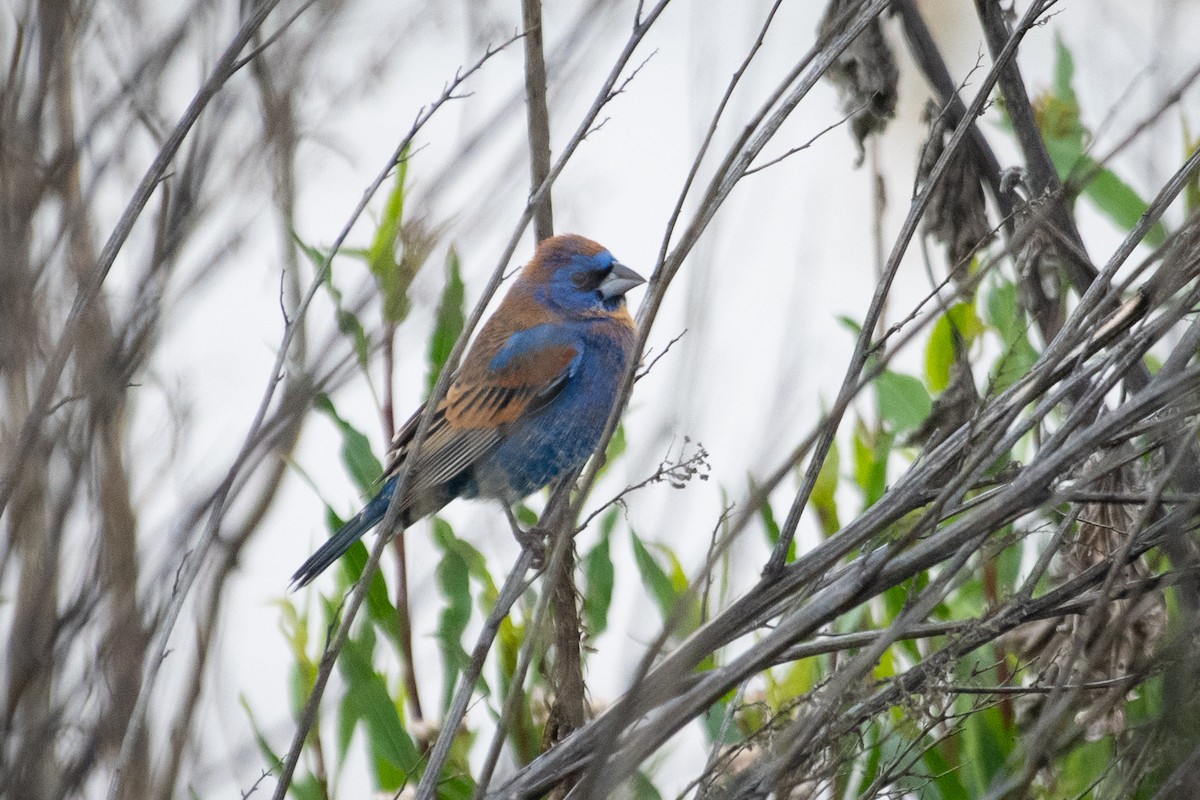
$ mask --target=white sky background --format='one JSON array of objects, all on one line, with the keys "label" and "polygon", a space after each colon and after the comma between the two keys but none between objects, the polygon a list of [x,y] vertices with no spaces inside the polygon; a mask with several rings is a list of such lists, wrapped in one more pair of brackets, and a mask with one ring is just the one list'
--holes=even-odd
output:
[{"label": "white sky background", "polygon": [[[679,491],[660,484],[630,499],[628,519],[642,537],[670,545],[689,568],[702,561],[724,490],[736,501],[749,475],[765,474],[793,447],[836,393],[853,340],[835,317],[862,318],[874,284],[870,162],[854,170],[856,150],[843,127],[777,166],[744,181],[713,223],[676,281],[648,343],[656,352],[686,327],[689,332],[637,387],[625,421],[630,451],[593,496],[596,503],[651,472],[668,450],[689,436],[711,452],[712,478]],[[770,2],[675,1],[632,62],[655,55],[605,112],[608,122],[586,141],[554,190],[556,229],[596,238],[625,263],[647,275],[654,264],[666,220],[723,88],[754,39]],[[327,245],[416,114],[460,67],[519,28],[519,2],[445,3],[435,18],[413,18],[422,4],[363,2],[330,31],[322,63],[310,65],[311,90],[294,99],[307,139],[300,151],[299,235],[312,244]],[[409,165],[410,213],[447,223],[446,237],[412,288],[413,312],[398,332],[397,415],[403,420],[424,391],[426,342],[441,285],[445,247],[453,242],[462,259],[469,303],[474,303],[522,209],[528,186],[524,133],[522,54],[519,44],[494,59],[463,88],[475,94],[447,106],[417,140],[423,148]],[[150,380],[186,406],[190,432],[179,445],[187,470],[139,475],[148,531],[171,514],[190,481],[212,481],[239,446],[264,387],[280,333],[278,236],[267,183],[228,187],[231,205],[255,215],[241,272],[203,286],[167,328],[169,361],[160,359]],[[232,797],[252,784],[262,767],[237,697],[246,695],[277,750],[285,751],[292,732],[286,705],[289,664],[275,606],[293,570],[325,536],[321,501],[293,474],[244,560],[226,604],[216,669],[203,700],[204,769],[191,777],[202,798]],[[1065,0],[1048,26],[1033,30],[1022,49],[1021,67],[1031,94],[1050,84],[1054,31],[1061,31],[1074,55],[1085,125],[1099,132],[1099,153],[1115,142],[1193,65],[1200,34],[1198,4],[1178,1]],[[596,641],[587,678],[593,700],[604,704],[621,691],[660,618],[638,584],[624,526],[614,539],[618,586],[607,633]],[[570,47],[565,76],[551,72],[553,142],[564,144],[626,38],[634,3],[607,6],[598,25]],[[927,90],[898,45],[901,79],[898,115],[877,149],[889,199],[883,230],[888,246],[907,209]],[[750,114],[796,57],[811,46],[823,2],[785,3],[758,60],[727,112],[731,122]],[[417,652],[432,666],[419,677],[427,713],[438,705],[440,666],[432,633],[441,604],[432,575],[435,560],[425,524],[409,532]],[[330,424],[315,415],[307,424],[295,459],[344,515],[360,501],[338,460],[340,440]],[[1145,195],[1181,163],[1180,115],[1173,111],[1113,166]],[[969,1],[931,0],[922,5],[959,81],[986,51]],[[458,502],[444,512],[458,533],[484,552],[499,582],[518,551],[495,504]],[[769,158],[799,144],[842,117],[834,91],[822,82],[764,153]],[[357,377],[334,396],[339,410],[382,448],[378,417],[366,385]],[[904,315],[929,286],[915,242],[892,295],[891,322]],[[752,583],[767,556],[761,533],[751,530],[734,553],[735,587]],[[1080,216],[1092,259],[1102,263],[1119,238],[1083,201]],[[547,48],[553,52],[584,4],[547,2]],[[507,112],[478,158],[460,159],[460,144],[500,109]],[[162,434],[167,405],[146,399],[136,429],[147,442]],[[338,284],[353,298],[367,286],[362,266],[345,258],[336,264]],[[1016,153],[991,112],[982,125],[1006,167]],[[370,785],[365,763],[355,760],[340,785],[345,797]],[[720,128],[712,151],[718,159],[741,126],[732,122]],[[1194,90],[1183,105],[1193,130],[1200,130],[1200,104]],[[796,484],[788,481],[773,499],[781,518]],[[1127,102],[1135,111],[1101,127],[1117,101]],[[676,747],[679,760],[702,757],[689,738]],[[528,232],[511,267],[527,261],[534,244]],[[159,691],[171,691],[176,676],[167,660]],[[372,226],[361,223],[349,244],[362,246]],[[195,76],[180,76],[179,91],[190,97]],[[316,318],[328,325],[328,304],[320,296]],[[916,350],[900,368],[918,372]],[[372,306],[361,317],[370,327],[378,317]],[[582,552],[595,540],[590,531],[579,540]],[[806,519],[802,544],[815,535]],[[175,633],[186,647],[187,623]]]}]

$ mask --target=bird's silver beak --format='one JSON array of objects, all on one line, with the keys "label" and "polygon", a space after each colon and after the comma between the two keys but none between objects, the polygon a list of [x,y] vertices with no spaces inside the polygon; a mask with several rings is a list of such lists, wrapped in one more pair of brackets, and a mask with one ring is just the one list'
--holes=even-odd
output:
[{"label": "bird's silver beak", "polygon": [[619,263],[614,261],[607,277],[600,284],[597,291],[607,300],[622,296],[631,289],[646,282],[645,278],[633,270]]}]

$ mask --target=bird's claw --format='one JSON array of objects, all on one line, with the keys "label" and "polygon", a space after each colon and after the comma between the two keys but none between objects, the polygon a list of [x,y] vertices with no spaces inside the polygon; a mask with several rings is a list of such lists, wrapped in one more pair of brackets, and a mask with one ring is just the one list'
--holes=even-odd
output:
[{"label": "bird's claw", "polygon": [[546,544],[545,546],[547,532],[536,524],[528,530],[524,530],[517,526],[514,532],[514,536],[523,549],[528,550],[532,557],[532,565],[534,569],[541,569],[545,566]]}]

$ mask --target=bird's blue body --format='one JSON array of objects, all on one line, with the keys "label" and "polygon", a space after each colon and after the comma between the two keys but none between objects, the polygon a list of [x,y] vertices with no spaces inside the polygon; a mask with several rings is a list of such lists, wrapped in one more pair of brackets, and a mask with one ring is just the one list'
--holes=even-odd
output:
[{"label": "bird's blue body", "polygon": [[[438,405],[416,461],[410,465],[400,511],[402,527],[438,510],[455,497],[483,497],[514,503],[583,464],[597,444],[617,395],[620,381],[632,355],[636,330],[625,306],[624,293],[644,280],[618,262],[602,246],[578,236],[558,236],[544,241],[470,348],[444,399]],[[314,578],[384,517],[402,469],[408,460],[423,407],[397,432],[381,491],[297,571],[292,582],[302,586]]]},{"label": "bird's blue body", "polygon": [[545,486],[557,477],[582,465],[595,447],[607,421],[633,342],[632,328],[616,342],[607,327],[588,322],[576,325],[574,344],[583,355],[571,369],[565,384],[553,401],[534,413],[512,424],[501,442],[476,464],[472,484],[463,488],[463,497],[492,497],[514,502]]}]

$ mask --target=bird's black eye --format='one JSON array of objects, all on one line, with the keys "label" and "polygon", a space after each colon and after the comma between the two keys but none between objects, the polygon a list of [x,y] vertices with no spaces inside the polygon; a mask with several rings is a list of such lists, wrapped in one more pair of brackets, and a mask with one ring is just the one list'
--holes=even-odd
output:
[{"label": "bird's black eye", "polygon": [[602,270],[592,270],[576,272],[572,277],[572,282],[574,286],[582,291],[596,291],[607,275],[609,271],[607,268]]}]

